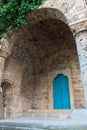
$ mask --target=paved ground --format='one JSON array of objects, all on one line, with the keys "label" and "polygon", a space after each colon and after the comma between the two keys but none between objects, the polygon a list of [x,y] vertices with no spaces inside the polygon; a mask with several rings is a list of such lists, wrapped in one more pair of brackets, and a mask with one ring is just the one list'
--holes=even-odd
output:
[{"label": "paved ground", "polygon": [[0,130],[87,130],[87,120],[80,120],[82,119],[78,120],[69,120],[71,119],[64,120],[60,120],[56,118],[37,118],[32,117],[30,118],[15,118],[3,120],[0,121]]}]

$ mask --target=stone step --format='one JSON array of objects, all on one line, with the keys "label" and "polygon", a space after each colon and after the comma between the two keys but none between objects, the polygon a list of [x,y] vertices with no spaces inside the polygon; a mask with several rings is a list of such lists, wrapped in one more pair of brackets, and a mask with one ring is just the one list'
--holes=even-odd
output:
[{"label": "stone step", "polygon": [[63,119],[61,120],[66,119],[79,119],[77,120],[81,119],[80,120],[83,118],[85,120],[87,120],[87,109],[77,109],[73,110],[72,111],[70,110],[29,110],[28,112],[22,113],[24,114],[20,117],[26,117],[24,118],[33,117],[42,117],[40,118],[44,117],[48,118],[52,118]]},{"label": "stone step", "polygon": [[59,119],[69,119],[71,116],[71,111],[69,110],[65,111],[67,110],[61,110],[63,111],[59,110],[61,111],[55,110],[56,111],[52,110],[30,110],[30,111],[23,113],[22,117],[54,117],[55,119],[55,117]]}]

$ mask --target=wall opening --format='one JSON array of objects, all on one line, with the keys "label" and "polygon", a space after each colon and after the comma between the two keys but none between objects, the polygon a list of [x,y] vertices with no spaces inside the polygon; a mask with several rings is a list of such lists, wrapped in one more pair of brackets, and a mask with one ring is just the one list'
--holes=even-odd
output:
[{"label": "wall opening", "polygon": [[4,114],[4,118],[6,118],[10,117],[11,113],[11,102],[12,98],[12,94],[11,90],[12,92],[11,84],[8,82],[4,82],[2,83],[3,97],[3,104]]},{"label": "wall opening", "polygon": [[53,83],[54,87],[53,86],[54,91],[53,89],[54,96],[53,94],[54,102],[54,109],[70,109],[71,107],[70,103],[70,99],[69,84],[68,77],[63,75],[64,74],[61,74],[57,75],[58,76],[54,79]]},{"label": "wall opening", "polygon": [[[80,108],[79,96],[77,98],[77,92],[79,92],[78,95],[83,95],[79,90],[79,88],[81,89],[82,88],[81,84],[80,75],[79,65],[76,48],[75,41],[73,37],[72,33],[69,27],[64,21],[64,20],[60,19],[59,15],[54,12],[54,15],[51,14],[47,17],[46,18],[45,14],[49,14],[43,11],[43,13],[40,18],[40,19],[34,15],[31,17],[35,16],[36,20],[33,19],[34,23],[33,22],[31,26],[29,25],[21,27],[12,37],[14,38],[11,40],[14,44],[11,55],[8,57],[5,68],[5,71],[9,72],[12,76],[10,77],[13,78],[15,82],[14,95],[15,101],[14,99],[13,105],[16,109],[13,111],[14,115],[19,116],[20,114],[24,114],[30,112],[31,114],[31,110],[52,110],[54,109],[53,102],[54,97],[53,96],[53,80],[56,75],[62,73],[68,85],[68,81],[69,81],[70,91],[70,96],[68,102],[69,107],[67,108],[66,107],[58,108],[57,109],[73,109],[75,105],[75,107]],[[70,70],[70,74],[68,74],[69,72],[67,68],[71,69]],[[58,15],[58,18],[54,17]],[[38,14],[40,13],[38,9]],[[64,76],[65,75],[69,76],[68,77]],[[77,82],[77,78],[78,80],[80,82]],[[63,73],[63,71],[65,72],[67,73]],[[51,16],[53,17],[48,17]],[[71,85],[70,83],[71,80]]]}]

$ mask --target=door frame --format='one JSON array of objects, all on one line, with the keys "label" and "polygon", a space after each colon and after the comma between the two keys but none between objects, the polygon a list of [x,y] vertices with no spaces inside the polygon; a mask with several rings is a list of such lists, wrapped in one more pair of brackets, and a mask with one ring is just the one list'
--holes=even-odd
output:
[{"label": "door frame", "polygon": [[[69,85],[70,99],[70,101],[71,109],[66,109],[68,110],[64,109],[60,109],[63,110],[67,110],[65,111],[74,109],[74,95],[72,87],[72,81],[71,76],[71,72],[70,68],[65,68],[67,69],[59,70],[55,70],[49,73],[48,78],[49,83],[48,87],[49,85],[48,94],[48,109],[51,110],[55,110],[54,107],[53,99],[54,101],[53,97],[54,99],[53,94],[53,90],[54,84],[53,86],[53,81],[57,75],[62,74],[68,77]],[[59,108],[58,110],[60,110]]]}]

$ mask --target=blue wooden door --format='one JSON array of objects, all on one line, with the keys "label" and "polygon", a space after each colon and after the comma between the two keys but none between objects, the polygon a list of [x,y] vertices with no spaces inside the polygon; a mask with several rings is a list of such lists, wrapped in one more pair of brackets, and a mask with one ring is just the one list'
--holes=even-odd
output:
[{"label": "blue wooden door", "polygon": [[70,109],[70,99],[69,88],[68,77],[63,75],[64,74],[61,74],[57,76],[54,80],[54,91],[53,89],[54,95],[54,109]]}]

